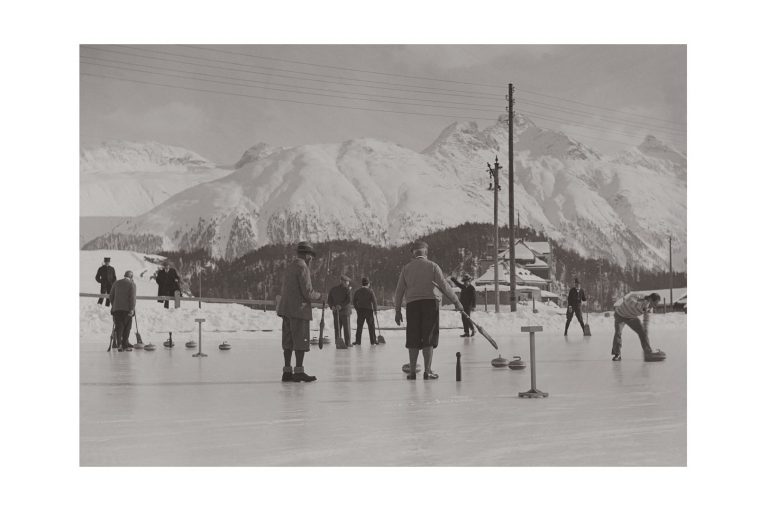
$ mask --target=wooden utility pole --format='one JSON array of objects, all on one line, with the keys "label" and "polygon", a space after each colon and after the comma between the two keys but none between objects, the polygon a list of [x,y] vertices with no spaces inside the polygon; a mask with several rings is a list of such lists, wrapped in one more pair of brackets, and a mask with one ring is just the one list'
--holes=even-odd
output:
[{"label": "wooden utility pole", "polygon": [[487,163],[488,171],[491,176],[492,187],[494,194],[494,253],[493,257],[494,271],[494,286],[495,308],[496,313],[500,313],[499,280],[499,271],[498,267],[499,251],[499,238],[498,215],[498,192],[500,188],[499,183],[499,171],[501,167],[498,161],[498,157],[496,157],[494,167]]},{"label": "wooden utility pole", "polygon": [[670,308],[673,304],[673,279],[672,256],[672,237],[670,234],[669,239],[669,271],[670,275],[669,279],[670,293]]},{"label": "wooden utility pole", "polygon": [[509,174],[509,228],[510,232],[509,241],[509,257],[510,293],[509,297],[510,307],[512,312],[516,312],[516,275],[515,252],[514,199],[514,169],[513,165],[514,161],[513,129],[514,121],[514,87],[511,82],[508,86],[508,93],[507,97],[508,103],[508,144],[509,160],[508,164]]}]

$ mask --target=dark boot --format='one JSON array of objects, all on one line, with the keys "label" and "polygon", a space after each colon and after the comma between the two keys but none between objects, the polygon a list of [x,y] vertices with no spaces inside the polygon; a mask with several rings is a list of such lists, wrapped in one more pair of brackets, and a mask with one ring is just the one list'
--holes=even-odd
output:
[{"label": "dark boot", "polygon": [[431,371],[425,371],[423,376],[424,380],[431,380],[438,379],[439,375],[435,373],[430,370]]},{"label": "dark boot", "polygon": [[296,382],[309,382],[316,381],[316,377],[308,375],[304,372],[304,368],[298,366],[294,368],[293,381]]},{"label": "dark boot", "polygon": [[293,382],[293,377],[292,368],[289,366],[283,368],[282,378],[282,382]]}]

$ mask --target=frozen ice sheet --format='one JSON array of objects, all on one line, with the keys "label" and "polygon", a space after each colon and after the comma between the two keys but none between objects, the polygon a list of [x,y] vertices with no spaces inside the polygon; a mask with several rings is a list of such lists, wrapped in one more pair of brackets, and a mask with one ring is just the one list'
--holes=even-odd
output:
[{"label": "frozen ice sheet", "polygon": [[[666,351],[669,359],[660,363],[644,363],[636,334],[624,329],[624,361],[610,361],[611,330],[594,328],[591,339],[575,333],[567,338],[551,332],[537,333],[537,387],[551,395],[544,399],[521,399],[517,394],[530,388],[530,366],[523,371],[491,368],[490,361],[499,354],[479,335],[470,341],[459,337],[461,330],[443,330],[432,368],[441,375],[437,381],[407,381],[400,368],[407,360],[403,331],[383,331],[388,344],[339,350],[328,344],[322,351],[313,346],[304,363],[308,372],[319,377],[315,383],[281,383],[282,357],[278,333],[203,334],[205,358],[191,357],[197,350],[183,347],[186,337],[179,337],[175,349],[163,349],[161,337],[150,340],[159,347],[155,352],[106,353],[107,340],[82,340],[80,359],[80,457],[83,466],[541,466],[681,466],[686,464],[686,328],[682,326],[652,330],[652,344]],[[511,335],[493,333],[505,358],[519,355],[529,361],[528,336],[515,327]],[[455,382],[455,352],[462,352],[463,381]],[[233,345],[230,352],[219,351],[217,346],[225,338]]]}]

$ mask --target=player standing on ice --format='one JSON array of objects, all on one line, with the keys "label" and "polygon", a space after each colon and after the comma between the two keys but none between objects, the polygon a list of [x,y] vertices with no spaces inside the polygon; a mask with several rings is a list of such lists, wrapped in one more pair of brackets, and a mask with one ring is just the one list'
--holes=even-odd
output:
[{"label": "player standing on ice", "polygon": [[566,336],[570,324],[575,313],[575,315],[581,326],[583,333],[585,329],[585,326],[581,311],[581,306],[583,302],[586,302],[586,297],[584,292],[581,288],[579,280],[575,278],[574,285],[570,290],[568,296],[568,305],[566,317],[567,317],[564,334]]},{"label": "player standing on ice", "polygon": [[[653,351],[650,345],[648,336],[649,316],[653,308],[658,305],[661,299],[658,293],[647,295],[631,292],[623,297],[620,301],[616,303],[614,316],[615,322],[615,330],[612,349],[613,361],[621,361],[622,335],[622,330],[625,323],[638,334],[644,354],[645,361],[659,361],[665,359],[665,353],[660,350]],[[643,316],[642,325],[639,319],[639,315]]]},{"label": "player standing on ice", "polygon": [[135,313],[136,299],[136,286],[133,280],[133,272],[129,270],[124,273],[124,278],[114,283],[109,293],[112,304],[111,313],[113,317],[115,332],[115,338],[120,348],[126,351],[131,351],[133,345],[128,342],[132,324],[132,319]]},{"label": "player standing on ice", "polygon": [[331,307],[334,320],[334,325],[335,339],[338,340],[342,337],[342,331],[344,343],[347,347],[351,346],[350,319],[352,308],[351,301],[350,282],[350,278],[345,275],[340,275],[340,284],[333,287],[329,292],[327,300],[327,304]]},{"label": "player standing on ice", "polygon": [[[410,381],[416,379],[416,367],[419,351],[423,352],[424,366],[424,380],[438,379],[438,375],[432,371],[431,366],[433,349],[439,344],[439,316],[441,293],[446,295],[458,311],[463,311],[463,307],[450,286],[446,282],[442,271],[436,263],[427,259],[428,245],[422,241],[417,241],[411,247],[413,258],[401,271],[397,286],[395,298],[395,321],[399,326],[403,319],[401,309],[404,300],[406,307],[406,346],[409,351],[410,372],[407,377]],[[437,283],[440,289],[435,288]]]},{"label": "player standing on ice", "polygon": [[471,278],[468,274],[464,274],[461,284],[456,278],[451,277],[451,279],[455,285],[461,289],[459,298],[467,317],[461,315],[464,333],[461,337],[470,337],[475,335],[475,328],[469,318],[476,305],[476,292],[474,287],[471,283]]},{"label": "player standing on ice", "polygon": [[[162,268],[157,271],[154,277],[158,285],[158,296],[174,296],[176,291],[180,291],[180,278],[175,268],[170,267],[169,261],[165,260],[162,264]],[[163,302],[166,309],[169,308],[169,300],[158,300],[158,302]]]},{"label": "player standing on ice", "polygon": [[[309,351],[310,323],[312,316],[311,301],[321,299],[321,294],[313,290],[310,275],[309,264],[315,255],[312,245],[307,242],[300,242],[297,247],[297,257],[289,264],[284,272],[280,299],[276,313],[282,318],[282,345],[284,356],[284,364],[282,376],[282,382],[308,382],[315,381],[317,377],[306,374],[303,364],[305,353]],[[291,363],[292,351],[296,355],[296,366],[292,370]]]},{"label": "player standing on ice", "polygon": [[365,321],[368,325],[369,336],[371,345],[378,344],[375,334],[374,315],[377,309],[377,304],[375,294],[370,288],[370,283],[368,277],[363,277],[361,283],[362,287],[355,291],[353,299],[353,303],[357,316],[357,320],[356,339],[353,345],[361,345],[362,331]]},{"label": "player standing on ice", "polygon": [[[106,294],[110,293],[112,286],[116,281],[116,273],[114,268],[110,265],[111,257],[105,257],[103,264],[98,270],[95,278],[98,283],[100,283],[100,294]],[[105,306],[110,307],[110,299],[107,297]],[[101,304],[104,299],[101,296],[96,303]]]}]

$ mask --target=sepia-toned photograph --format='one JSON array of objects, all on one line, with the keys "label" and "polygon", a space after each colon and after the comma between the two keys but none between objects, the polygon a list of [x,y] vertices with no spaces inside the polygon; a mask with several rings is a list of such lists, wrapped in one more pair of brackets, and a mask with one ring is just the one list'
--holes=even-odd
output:
[{"label": "sepia-toned photograph", "polygon": [[688,210],[687,163],[687,46],[683,44],[117,44],[80,43],[79,50],[79,463],[81,467],[321,467],[687,467],[687,320]]}]

